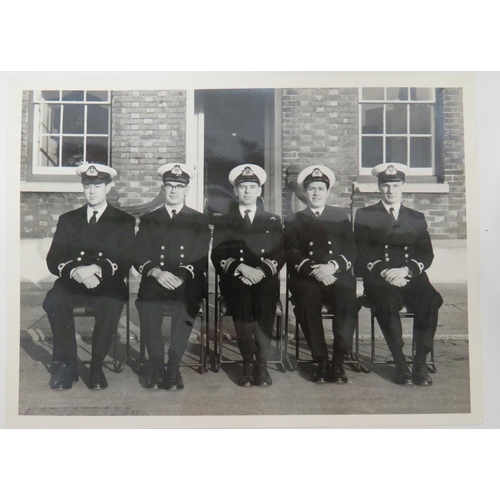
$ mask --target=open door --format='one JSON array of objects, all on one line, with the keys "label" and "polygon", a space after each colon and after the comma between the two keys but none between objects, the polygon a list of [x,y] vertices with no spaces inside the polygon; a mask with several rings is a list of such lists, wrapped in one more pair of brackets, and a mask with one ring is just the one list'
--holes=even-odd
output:
[{"label": "open door", "polygon": [[232,187],[228,181],[228,175],[231,169],[242,163],[252,163],[264,167],[269,178],[263,188],[264,209],[281,215],[281,196],[282,184],[281,161],[281,122],[277,123],[276,116],[281,117],[281,112],[276,113],[276,102],[281,103],[280,92],[273,89],[218,89],[216,90],[199,90],[194,92],[194,108],[195,116],[193,129],[197,135],[197,152],[199,168],[203,168],[203,173],[198,172],[198,178],[203,178],[203,211],[211,216],[226,212],[231,201],[235,199]]}]

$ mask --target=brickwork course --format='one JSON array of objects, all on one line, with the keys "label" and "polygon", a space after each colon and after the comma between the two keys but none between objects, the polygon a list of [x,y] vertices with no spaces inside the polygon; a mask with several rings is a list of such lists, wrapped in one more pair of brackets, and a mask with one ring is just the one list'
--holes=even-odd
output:
[{"label": "brickwork course", "polygon": [[[282,114],[282,133],[283,215],[290,213],[292,194],[287,187],[287,168],[300,169],[312,164],[323,164],[333,169],[338,179],[328,203],[346,208],[351,204],[352,184],[357,180],[359,155],[358,88],[306,88],[301,89],[283,89]],[[122,207],[149,202],[159,194],[160,184],[155,171],[161,164],[169,162],[186,162],[186,90],[112,91],[111,164],[119,173],[115,183]],[[448,88],[443,90],[443,144],[440,151],[444,172],[444,180],[450,185],[450,192],[445,194],[405,194],[404,203],[426,214],[429,230],[434,239],[466,239],[465,204],[465,179],[463,105],[461,89]],[[21,192],[21,238],[40,238],[52,236],[60,214],[84,204],[83,195],[78,193],[45,193]],[[22,104],[23,111],[20,168],[21,181],[27,181],[30,165],[29,136],[29,92],[24,92]],[[378,201],[378,194],[365,194],[365,204]]]}]

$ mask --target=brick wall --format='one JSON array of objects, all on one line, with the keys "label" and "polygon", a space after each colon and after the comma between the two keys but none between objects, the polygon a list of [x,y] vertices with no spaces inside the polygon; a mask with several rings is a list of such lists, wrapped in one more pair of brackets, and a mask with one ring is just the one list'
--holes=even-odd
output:
[{"label": "brick wall", "polygon": [[[331,168],[336,174],[337,180],[328,204],[347,208],[351,202],[352,182],[357,179],[358,165],[358,91],[354,88],[341,89],[287,89],[283,91],[283,162],[284,184],[286,186],[286,170],[290,167],[295,170],[314,164],[323,164]],[[404,203],[408,206],[425,213],[432,239],[466,239],[465,185],[463,103],[461,89],[448,88],[443,90],[443,146],[441,151],[445,182],[449,183],[450,190],[449,194],[404,194]],[[285,186],[283,194],[283,215],[289,214],[292,209],[292,193]],[[380,199],[379,195],[365,193],[365,204],[375,203]]]},{"label": "brick wall", "polygon": [[20,215],[21,219],[21,238],[39,238],[52,237],[55,231],[59,215],[82,206],[85,202],[83,194],[77,193],[26,193],[21,193]]},{"label": "brick wall", "polygon": [[28,142],[29,124],[28,119],[29,93],[25,91],[22,95],[22,112],[21,135],[21,147],[20,170],[20,177],[21,181],[27,181],[28,163],[28,156],[29,152],[28,147]]},{"label": "brick wall", "polygon": [[[112,105],[112,165],[120,172],[116,184],[122,206],[144,203],[153,199],[160,190],[156,170],[160,164],[185,160],[186,128],[186,92],[182,90],[159,90],[155,91],[114,91]],[[285,179],[287,169],[304,167],[314,163],[326,164],[334,170],[338,179],[329,202],[333,205],[349,207],[352,183],[357,179],[358,163],[358,96],[356,88],[283,89],[283,215],[291,212],[291,191],[286,188]],[[465,182],[463,109],[461,90],[450,88],[443,91],[443,145],[441,153],[445,180],[450,186],[450,194],[431,194],[405,195],[405,204],[425,213],[432,236],[437,239],[466,239],[465,204]],[[21,194],[21,238],[39,238],[52,236],[60,214],[82,205],[83,195],[76,193],[25,193]],[[29,94],[25,93],[22,100],[23,114],[22,128],[21,179],[26,181],[26,173],[29,166],[28,136],[28,112]],[[376,195],[366,195],[366,203],[375,202],[380,198]]]},{"label": "brick wall", "polygon": [[[314,164],[323,164],[332,168],[338,180],[332,191],[329,203],[338,206],[349,206],[352,182],[357,178],[358,128],[357,88],[333,88],[315,89],[307,88],[305,89],[283,89],[283,170],[285,174],[288,167],[304,167]],[[285,215],[291,212],[291,192],[285,188],[283,195],[284,202],[283,213]]]},{"label": "brick wall", "polygon": [[120,197],[120,205],[134,205],[151,201],[160,191],[160,183],[156,170],[161,164],[172,162],[185,162],[186,154],[186,90],[150,90],[146,91],[114,91],[112,106],[112,166],[121,174],[115,184]]},{"label": "brick wall", "polygon": [[[114,91],[112,103],[112,137],[111,141],[112,165],[120,173],[115,183],[121,206],[141,204],[152,200],[160,192],[160,182],[155,170],[162,164],[176,161],[185,162],[186,126],[186,92],[182,90],[159,90],[157,91]],[[22,192],[21,197],[21,238],[41,238],[53,236],[59,215],[85,204],[83,193],[32,193]],[[25,180],[29,166],[28,135],[28,112],[29,92],[23,95],[21,173],[21,181]]]}]

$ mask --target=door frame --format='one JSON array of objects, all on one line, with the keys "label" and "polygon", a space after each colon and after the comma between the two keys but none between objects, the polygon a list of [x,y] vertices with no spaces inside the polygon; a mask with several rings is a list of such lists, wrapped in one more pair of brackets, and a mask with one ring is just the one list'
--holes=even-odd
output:
[{"label": "door frame", "polygon": [[[268,176],[266,186],[264,204],[266,210],[280,216],[282,215],[282,190],[283,182],[282,159],[282,89],[274,89],[274,94],[269,96],[270,101],[266,107],[265,125],[264,168]],[[203,98],[201,94],[196,95],[196,90],[202,89],[186,89],[186,163],[195,165],[195,176],[190,183],[191,187],[186,198],[186,204],[202,213],[205,205],[204,166],[204,131],[205,119],[203,105]]]}]

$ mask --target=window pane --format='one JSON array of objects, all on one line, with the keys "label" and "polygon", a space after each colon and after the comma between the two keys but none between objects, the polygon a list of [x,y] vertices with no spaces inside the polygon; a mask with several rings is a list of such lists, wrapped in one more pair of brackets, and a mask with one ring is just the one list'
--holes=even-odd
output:
[{"label": "window pane", "polygon": [[41,93],[41,97],[43,100],[50,101],[58,101],[59,99],[59,91],[42,91]]},{"label": "window pane", "polygon": [[[407,134],[407,104],[386,104],[386,133],[391,134]],[[389,161],[395,161],[394,159]]]},{"label": "window pane", "polygon": [[108,91],[87,91],[87,94],[86,99],[89,101],[108,101]]},{"label": "window pane", "polygon": [[99,105],[88,105],[87,110],[87,134],[108,134],[108,107]]},{"label": "window pane", "polygon": [[63,134],[84,134],[84,105],[74,104],[64,104],[63,127]]},{"label": "window pane", "polygon": [[415,104],[410,107],[410,133],[415,134],[431,134],[432,130],[432,105],[428,104]]},{"label": "window pane", "polygon": [[39,129],[40,133],[60,133],[60,127],[61,105],[57,104],[44,104],[40,104],[41,114],[41,121],[39,125]]},{"label": "window pane", "polygon": [[425,137],[423,138],[419,137],[415,137],[410,139],[410,168],[428,168],[432,167],[432,158],[431,137]]},{"label": "window pane", "polygon": [[377,165],[383,162],[383,146],[382,137],[362,137],[362,168],[372,168]]},{"label": "window pane", "polygon": [[62,100],[65,101],[83,101],[84,99],[84,91],[62,91]]},{"label": "window pane", "polygon": [[59,137],[44,136],[40,136],[40,140],[38,165],[43,166],[51,166],[49,167],[59,166]]},{"label": "window pane", "polygon": [[429,88],[411,88],[410,90],[411,100],[433,100],[433,89]]},{"label": "window pane", "polygon": [[406,165],[408,160],[407,159],[407,137],[386,137],[386,162],[394,162],[401,163]]},{"label": "window pane", "polygon": [[367,134],[383,134],[383,104],[362,104],[362,133]]},{"label": "window pane", "polygon": [[362,100],[384,100],[384,88],[362,88]]},{"label": "window pane", "polygon": [[93,162],[108,165],[108,137],[87,137],[87,145],[86,160],[89,162]]},{"label": "window pane", "polygon": [[387,88],[387,100],[398,100],[407,101],[408,99],[408,89],[409,88],[406,87],[402,88]]},{"label": "window pane", "polygon": [[62,166],[76,166],[83,161],[83,137],[63,137],[62,154]]}]

